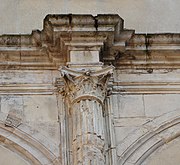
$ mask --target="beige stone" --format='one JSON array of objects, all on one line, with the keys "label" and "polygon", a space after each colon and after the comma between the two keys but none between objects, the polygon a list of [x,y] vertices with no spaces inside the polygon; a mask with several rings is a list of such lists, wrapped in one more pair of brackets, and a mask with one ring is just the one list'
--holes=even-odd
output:
[{"label": "beige stone", "polygon": [[180,142],[178,137],[177,139],[173,141],[158,149],[146,160],[145,161],[143,164],[144,165],[157,165],[161,164],[166,165],[172,165],[179,164],[180,162],[179,154]]},{"label": "beige stone", "polygon": [[[34,30],[30,35],[6,35],[0,36],[0,134],[0,143],[9,150],[6,155],[1,154],[0,159],[14,158],[16,165],[26,159],[30,164],[43,165],[57,165],[61,164],[84,165],[133,165],[161,163],[164,156],[169,164],[171,157],[166,156],[170,153],[176,152],[173,156],[175,164],[179,161],[177,154],[178,150],[173,141],[178,143],[180,112],[179,105],[180,83],[180,60],[179,56],[180,50],[180,34],[172,33],[138,34],[136,30],[125,29],[123,20],[118,14],[82,15],[69,14],[65,15],[55,15],[51,14],[45,17],[42,30]],[[13,5],[13,17],[5,20],[2,16],[2,32],[13,28],[12,32],[24,32],[35,25],[39,28],[38,20],[47,9],[55,11],[61,9],[63,5],[72,10],[78,9],[80,13],[85,11],[85,5],[87,14],[87,2],[78,0],[72,2],[42,1],[36,2],[4,2],[0,8]],[[128,10],[122,8],[129,16],[133,13],[133,19],[138,27],[150,31],[157,27],[156,32],[167,24],[169,29],[174,29],[178,23],[171,25],[174,20],[164,21],[162,25],[153,23],[153,19],[137,19],[149,10],[159,18],[158,12],[162,12],[163,5],[156,13],[152,12],[163,3],[159,2],[152,7],[152,2],[140,1],[131,3]],[[110,12],[131,1],[117,2],[99,2],[95,0],[88,4],[88,9],[91,14],[101,11],[105,13],[107,6],[102,6],[107,4]],[[13,20],[6,30],[7,23],[10,19],[17,20],[15,27]],[[139,16],[129,10],[136,8],[137,4]],[[145,22],[151,20],[147,25],[140,26],[139,21]],[[164,5],[169,7],[175,5],[172,2]],[[33,8],[33,12],[25,12],[28,8]],[[34,20],[29,22],[30,16],[33,16]],[[0,152],[4,152],[4,148],[0,148]],[[177,7],[178,2],[174,8],[176,13]],[[143,5],[143,11],[139,10]],[[24,21],[28,21],[27,25]]]},{"label": "beige stone", "polygon": [[179,103],[180,96],[175,94],[169,94],[167,95],[148,95],[144,96],[145,115],[148,117],[154,117],[159,116],[172,111],[180,109],[178,108],[180,105],[180,101]]},{"label": "beige stone", "polygon": [[82,63],[80,64],[84,63],[88,63],[99,62],[99,51],[71,51],[70,56],[70,58],[71,62],[76,63]]},{"label": "beige stone", "polygon": [[25,160],[21,158],[23,157],[21,157],[15,153],[9,150],[2,146],[0,146],[0,156],[1,154],[0,164],[5,165],[10,165],[14,164],[23,165],[29,165],[29,163]]},{"label": "beige stone", "polygon": [[119,108],[119,116],[122,117],[143,117],[145,114],[144,109],[145,111],[144,106],[143,96],[139,95],[130,96],[128,95],[121,95],[123,96],[119,96],[118,100]]},{"label": "beige stone", "polygon": [[25,96],[23,97],[24,107],[24,120],[27,121],[39,122],[44,121],[44,122],[48,121],[57,122],[58,120],[58,114],[57,105],[56,96],[51,96],[52,95],[48,96]]}]

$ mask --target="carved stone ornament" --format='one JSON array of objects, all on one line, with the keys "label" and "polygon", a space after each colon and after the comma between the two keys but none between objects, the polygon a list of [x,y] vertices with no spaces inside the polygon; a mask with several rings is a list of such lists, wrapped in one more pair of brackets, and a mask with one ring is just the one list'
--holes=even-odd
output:
[{"label": "carved stone ornament", "polygon": [[108,81],[111,76],[113,72],[113,67],[109,65],[109,67],[102,69],[98,71],[89,71],[91,70],[81,71],[73,70],[66,67],[61,68],[61,73],[64,79],[65,83],[65,88],[66,98],[69,99],[72,118],[72,140],[71,140],[73,159],[73,165],[105,165],[105,133],[103,111],[103,103],[107,93],[107,89]]},{"label": "carved stone ornament", "polygon": [[65,91],[68,96],[70,100],[71,104],[73,104],[81,100],[85,100],[87,99],[91,100],[95,100],[99,102],[99,103],[103,105],[103,102],[105,97],[107,93],[107,83],[113,72],[113,66],[110,66],[108,67],[98,71],[93,71],[89,70],[83,71],[78,71],[70,69],[66,67],[64,67],[60,70],[61,72],[61,74],[64,79],[66,88]]},{"label": "carved stone ornament", "polygon": [[21,124],[22,120],[14,115],[10,114],[9,113],[5,121],[5,126],[13,127],[17,127]]}]

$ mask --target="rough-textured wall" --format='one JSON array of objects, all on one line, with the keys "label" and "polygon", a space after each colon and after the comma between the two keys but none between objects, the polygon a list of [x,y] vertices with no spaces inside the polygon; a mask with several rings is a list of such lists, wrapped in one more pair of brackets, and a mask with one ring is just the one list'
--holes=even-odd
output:
[{"label": "rough-textured wall", "polygon": [[[117,150],[117,154],[120,161],[119,160],[120,165],[124,163],[129,165],[138,164],[149,165],[162,164],[166,165],[173,164],[177,164],[180,162],[177,154],[180,147],[179,142],[179,132],[180,124],[179,126],[180,102],[179,103],[180,98],[178,86],[179,82],[179,69],[175,69],[170,71],[166,70],[156,70],[152,73],[144,72],[141,70],[137,71],[133,70],[134,74],[127,71],[115,70],[115,82],[120,82],[118,83],[123,85],[118,88],[115,88],[116,92],[111,96],[111,103],[113,111],[114,120],[115,138]],[[149,157],[146,155],[150,155]]]},{"label": "rough-textured wall", "polygon": [[0,34],[13,33],[31,33],[32,29],[42,29],[42,21],[45,15],[50,14],[66,14],[70,13],[77,14],[94,14],[92,15],[101,14],[110,14],[108,13],[119,14],[125,21],[125,27],[129,29],[136,29],[136,32],[179,32],[180,23],[179,18],[180,12],[179,8],[180,4],[180,0],[135,0],[137,1],[131,0],[90,0],[92,1],[84,0],[39,0],[35,1],[29,0],[23,1],[25,0],[0,0],[0,23],[1,21],[0,30]]},{"label": "rough-textured wall", "polygon": [[[47,150],[50,150],[53,155],[59,156],[59,152],[60,138],[58,118],[58,105],[56,96],[53,92],[49,92],[50,87],[51,85],[53,89],[55,78],[52,77],[57,73],[57,71],[27,70],[1,70],[0,89],[0,132],[1,133],[0,140],[0,153],[5,153],[1,155],[0,164],[13,164],[23,164],[21,165],[27,164],[23,161],[31,159],[30,164],[39,164],[34,159],[32,155],[36,155],[36,159],[42,159],[42,164],[50,163],[45,158],[44,160],[43,155],[49,155]],[[6,150],[1,146],[4,146],[11,151]],[[43,88],[45,87],[46,89],[44,92]],[[6,157],[10,157],[9,161]],[[49,83],[49,87],[46,87],[48,85]]]}]

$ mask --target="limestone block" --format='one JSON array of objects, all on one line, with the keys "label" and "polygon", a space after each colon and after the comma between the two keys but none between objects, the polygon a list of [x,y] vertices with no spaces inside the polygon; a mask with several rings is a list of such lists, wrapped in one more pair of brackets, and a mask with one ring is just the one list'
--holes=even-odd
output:
[{"label": "limestone block", "polygon": [[162,95],[145,95],[144,98],[145,109],[145,113],[147,117],[154,117],[159,116],[168,112],[173,111],[179,109],[180,105],[180,95],[176,94],[166,94]]},{"label": "limestone block", "polygon": [[124,141],[122,140],[128,136],[128,134],[129,134],[138,127],[115,127],[115,134],[116,144],[118,144],[122,141]]},{"label": "limestone block", "polygon": [[147,133],[148,131],[148,129],[142,127],[135,129],[136,130],[130,132],[123,141],[120,142],[121,145],[116,144],[118,145],[117,150],[117,155],[119,155],[119,156],[123,154],[123,152],[129,147],[129,143],[130,145],[134,139],[136,139],[142,135],[143,134]]},{"label": "limestone block", "polygon": [[118,144],[124,139],[132,132],[139,127],[140,127],[144,124],[150,121],[152,119],[148,118],[143,118],[145,117],[141,118],[137,117],[136,118],[132,117],[134,118],[130,118],[124,117],[126,118],[120,118],[114,119],[115,134],[116,138],[116,144]]},{"label": "limestone block", "polygon": [[55,83],[58,77],[59,79],[60,77],[59,71],[55,70],[56,71],[52,71],[52,83],[55,84]]},{"label": "limestone block", "polygon": [[99,62],[99,51],[71,51],[70,54],[70,62],[75,63],[88,63]]},{"label": "limestone block", "polygon": [[[50,149],[51,149],[52,152],[58,156],[59,152],[57,145],[58,146],[60,142],[60,132],[59,123],[54,121],[55,122],[49,121],[51,122],[40,122],[36,121],[38,122],[29,122],[23,123],[27,126],[25,127],[26,126],[23,127],[22,125],[18,128],[24,129],[23,131],[27,132],[29,134],[33,137],[40,141],[41,143]],[[30,128],[29,131],[26,127],[28,127]]]},{"label": "limestone block", "polygon": [[137,117],[133,118],[135,117],[130,118],[124,117],[126,118],[120,118],[114,119],[114,126],[119,127],[128,127],[137,126],[135,127],[141,126],[151,121],[153,119],[151,118],[141,117]]},{"label": "limestone block", "polygon": [[37,96],[35,95],[33,96],[25,96],[23,97],[24,107],[24,120],[27,121],[58,121],[58,111],[57,107],[56,96],[52,95],[49,95],[45,96],[41,95]]},{"label": "limestone block", "polygon": [[0,71],[0,83],[3,84],[17,84],[17,83],[21,84],[25,83],[23,84],[29,84],[36,83],[34,84],[43,83],[52,83],[52,72],[50,71],[20,71],[22,70],[16,71],[18,70],[14,71],[4,70],[6,71]]},{"label": "limestone block", "polygon": [[120,117],[131,117],[144,116],[144,109],[143,96],[141,95],[119,95],[118,103],[119,105],[119,113]]},{"label": "limestone block", "polygon": [[19,118],[23,118],[24,115],[22,114],[24,113],[23,110],[23,101],[22,96],[1,96],[1,112],[3,112],[5,114],[10,114],[15,116]]},{"label": "limestone block", "polygon": [[[174,70],[170,72],[167,72],[167,70],[156,71],[152,72],[155,74],[148,74],[147,71],[144,71],[144,73],[141,69],[140,73],[136,74],[138,73],[121,73],[122,71],[117,69],[114,75],[115,75],[115,81],[122,82],[142,82],[156,82],[156,83],[168,82],[172,83],[175,82],[179,82],[180,80],[179,72],[178,70]],[[164,74],[165,73],[167,74]]]},{"label": "limestone block", "polygon": [[119,108],[120,110],[118,102],[119,100],[118,101],[119,97],[118,95],[111,95],[110,98],[110,104],[112,111],[114,117],[117,118],[115,117],[119,118]]},{"label": "limestone block", "polygon": [[2,113],[4,112],[0,112],[0,121],[3,122],[5,121],[8,115],[9,114]]}]

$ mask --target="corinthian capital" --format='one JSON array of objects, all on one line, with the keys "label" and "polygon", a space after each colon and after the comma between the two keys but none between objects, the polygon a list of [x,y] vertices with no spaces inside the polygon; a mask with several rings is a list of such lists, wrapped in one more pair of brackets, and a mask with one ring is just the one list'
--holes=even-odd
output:
[{"label": "corinthian capital", "polygon": [[60,69],[61,74],[64,79],[65,83],[65,89],[66,95],[70,98],[70,102],[73,104],[81,100],[85,100],[87,99],[92,100],[92,99],[97,101],[101,104],[102,104],[107,93],[107,87],[108,81],[111,76],[113,72],[113,66],[108,66],[110,67],[107,67],[97,71],[85,70],[87,71],[79,71],[64,67]]}]

